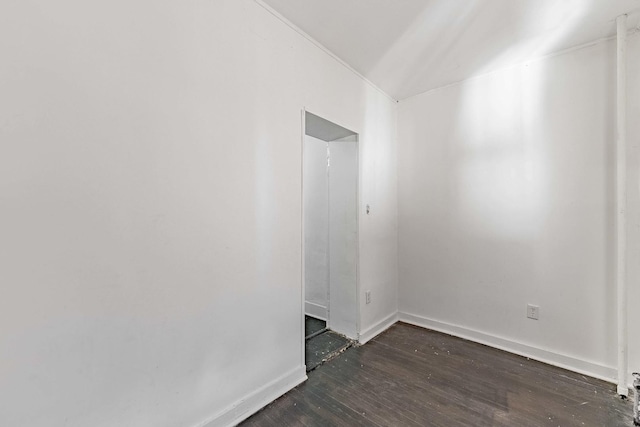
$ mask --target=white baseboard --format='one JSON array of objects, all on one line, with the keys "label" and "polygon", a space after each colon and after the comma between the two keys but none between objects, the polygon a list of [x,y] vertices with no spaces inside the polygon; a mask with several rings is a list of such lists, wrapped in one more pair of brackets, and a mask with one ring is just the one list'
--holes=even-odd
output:
[{"label": "white baseboard", "polygon": [[393,313],[393,314],[385,318],[379,322],[368,328],[359,334],[359,338],[358,340],[360,344],[364,344],[372,339],[390,327],[397,322],[398,318],[398,313]]},{"label": "white baseboard", "polygon": [[305,314],[325,321],[328,319],[327,312],[327,307],[311,302],[305,301]]},{"label": "white baseboard", "polygon": [[399,321],[440,332],[482,344],[532,359],[555,366],[616,384],[616,368],[606,366],[565,355],[542,349],[525,344],[466,328],[408,313],[400,312],[398,316]]},{"label": "white baseboard", "polygon": [[617,388],[617,393],[618,395],[627,397],[629,394],[629,388],[633,388],[631,387],[626,387],[618,385]]},{"label": "white baseboard", "polygon": [[211,418],[199,423],[195,427],[230,427],[236,425],[295,387],[303,382],[307,379],[306,371],[304,366],[295,369],[275,380],[259,388]]}]

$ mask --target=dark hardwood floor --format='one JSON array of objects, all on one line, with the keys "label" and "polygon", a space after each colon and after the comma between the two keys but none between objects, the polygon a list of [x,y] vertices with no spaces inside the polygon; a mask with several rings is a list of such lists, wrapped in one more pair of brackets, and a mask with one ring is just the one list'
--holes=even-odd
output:
[{"label": "dark hardwood floor", "polygon": [[307,372],[312,371],[327,361],[335,357],[340,353],[353,345],[353,341],[342,335],[327,329],[327,325],[325,321],[308,316],[305,316],[305,331],[306,335],[305,344],[305,360]]},{"label": "dark hardwood floor", "polygon": [[305,335],[307,339],[316,334],[321,332],[322,330],[326,329],[327,324],[326,321],[322,320],[306,315],[305,316]]},{"label": "dark hardwood floor", "polygon": [[632,402],[619,399],[614,386],[608,383],[475,343],[405,324],[399,323],[365,345],[352,348],[310,373],[308,380],[241,424],[245,426],[557,426],[632,426]]}]

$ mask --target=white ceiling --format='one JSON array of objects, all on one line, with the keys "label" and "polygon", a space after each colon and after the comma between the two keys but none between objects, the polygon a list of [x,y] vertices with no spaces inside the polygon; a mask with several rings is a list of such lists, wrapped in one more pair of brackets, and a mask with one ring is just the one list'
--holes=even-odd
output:
[{"label": "white ceiling", "polygon": [[356,135],[356,133],[313,114],[309,112],[305,112],[305,134],[327,142],[331,142],[350,136]]},{"label": "white ceiling", "polygon": [[640,8],[640,0],[262,0],[343,60],[394,98],[401,99],[483,73],[586,43],[615,34],[615,18],[620,14],[629,13],[629,27],[637,27]]}]

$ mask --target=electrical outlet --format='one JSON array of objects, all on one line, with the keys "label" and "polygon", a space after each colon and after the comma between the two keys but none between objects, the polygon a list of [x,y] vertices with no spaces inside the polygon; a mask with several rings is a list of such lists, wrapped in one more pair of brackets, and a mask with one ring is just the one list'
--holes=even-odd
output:
[{"label": "electrical outlet", "polygon": [[538,320],[539,318],[539,306],[528,304],[527,307],[527,318]]},{"label": "electrical outlet", "polygon": [[371,291],[369,290],[365,292],[365,300],[366,304],[370,304],[371,302]]}]

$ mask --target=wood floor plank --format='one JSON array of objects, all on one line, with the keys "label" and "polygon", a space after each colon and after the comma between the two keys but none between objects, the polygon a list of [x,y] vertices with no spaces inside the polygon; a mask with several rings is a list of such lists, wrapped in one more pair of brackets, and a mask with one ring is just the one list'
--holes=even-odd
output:
[{"label": "wood floor plank", "polygon": [[612,427],[632,425],[632,403],[618,398],[614,386],[602,381],[472,342],[402,323],[398,323],[365,345],[352,348],[310,373],[308,380],[244,422],[242,426],[411,426],[455,427],[460,426],[523,426],[601,426]]}]

